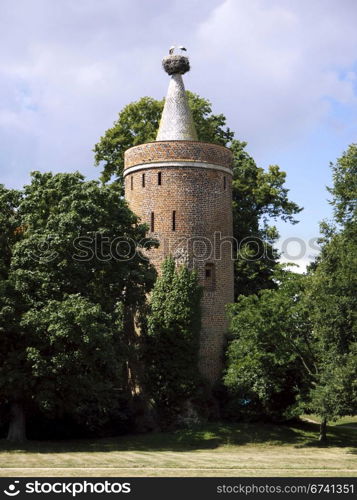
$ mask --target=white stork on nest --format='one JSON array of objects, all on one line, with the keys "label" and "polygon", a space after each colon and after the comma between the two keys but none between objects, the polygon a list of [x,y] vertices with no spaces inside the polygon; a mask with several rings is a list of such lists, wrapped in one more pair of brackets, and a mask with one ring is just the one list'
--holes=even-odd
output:
[{"label": "white stork on nest", "polygon": [[171,55],[174,54],[175,49],[178,48],[182,51],[185,51],[186,53],[187,49],[183,46],[178,46],[180,47],[175,46],[171,46],[169,50],[169,54]]}]

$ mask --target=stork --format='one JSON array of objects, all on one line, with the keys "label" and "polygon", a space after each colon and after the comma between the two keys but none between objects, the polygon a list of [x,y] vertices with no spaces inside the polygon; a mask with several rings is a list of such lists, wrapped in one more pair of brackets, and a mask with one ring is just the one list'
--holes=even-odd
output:
[{"label": "stork", "polygon": [[179,46],[179,47],[173,45],[173,46],[170,47],[169,52],[170,55],[174,54],[175,49],[178,48],[182,51],[185,51],[186,53],[187,49],[183,46]]}]

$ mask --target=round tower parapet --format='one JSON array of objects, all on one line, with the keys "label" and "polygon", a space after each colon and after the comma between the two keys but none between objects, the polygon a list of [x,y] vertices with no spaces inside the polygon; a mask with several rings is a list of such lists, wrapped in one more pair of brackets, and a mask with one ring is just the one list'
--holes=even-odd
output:
[{"label": "round tower parapet", "polygon": [[125,166],[124,175],[139,169],[151,168],[156,164],[167,164],[168,167],[172,161],[179,162],[185,162],[194,164],[198,167],[207,168],[216,168],[223,171],[231,175],[232,167],[232,154],[230,150],[224,146],[197,141],[185,141],[181,140],[177,141],[169,140],[167,141],[158,141],[147,143],[132,147],[125,152]]}]

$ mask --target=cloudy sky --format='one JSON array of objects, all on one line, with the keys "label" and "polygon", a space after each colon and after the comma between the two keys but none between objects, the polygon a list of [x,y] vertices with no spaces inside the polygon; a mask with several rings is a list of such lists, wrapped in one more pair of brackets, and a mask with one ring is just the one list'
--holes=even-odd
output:
[{"label": "cloudy sky", "polygon": [[318,221],[330,215],[325,186],[331,183],[329,162],[335,160],[350,143],[356,142],[357,118],[357,0],[0,0],[0,181],[9,187],[19,187],[28,182],[30,170],[79,171],[94,179],[100,173],[93,165],[92,148],[106,129],[110,127],[123,106],[145,95],[161,98],[165,95],[168,79],[161,69],[161,59],[171,44],[183,44],[188,47],[192,70],[186,77],[187,88],[211,100],[215,112],[223,112],[237,137],[248,142],[248,150],[262,167],[277,163],[288,174],[287,183],[293,200],[305,207],[298,226],[278,225],[290,260],[298,255],[302,265],[314,251],[286,238],[300,238],[305,242],[318,235]]}]

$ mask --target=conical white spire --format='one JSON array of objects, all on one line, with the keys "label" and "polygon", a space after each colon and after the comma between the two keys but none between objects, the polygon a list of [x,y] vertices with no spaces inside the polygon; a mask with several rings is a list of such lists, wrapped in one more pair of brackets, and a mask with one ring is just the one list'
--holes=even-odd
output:
[{"label": "conical white spire", "polygon": [[[159,128],[156,141],[166,140],[197,140],[197,135],[194,124],[191,111],[189,107],[181,72],[170,73],[171,77]],[[164,59],[164,68],[167,63],[177,63],[177,56],[172,56]],[[181,56],[180,59],[185,59],[189,68],[188,59]]]}]

